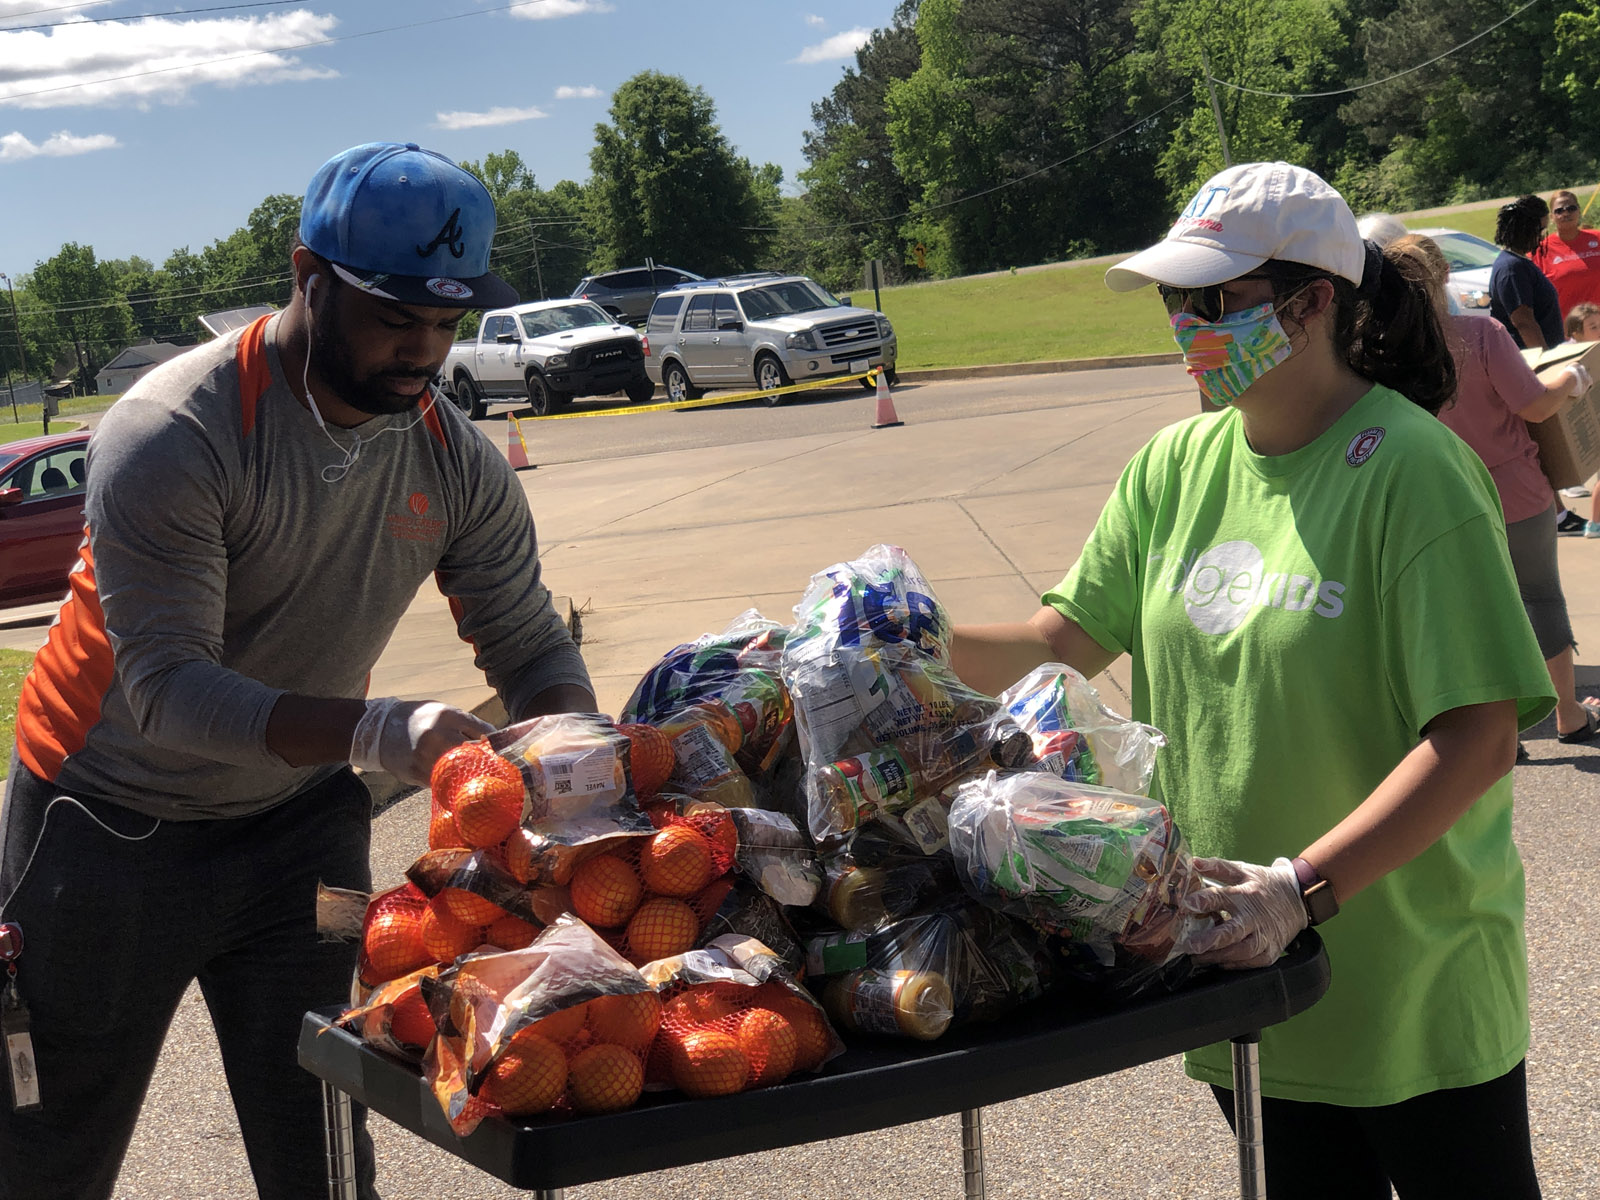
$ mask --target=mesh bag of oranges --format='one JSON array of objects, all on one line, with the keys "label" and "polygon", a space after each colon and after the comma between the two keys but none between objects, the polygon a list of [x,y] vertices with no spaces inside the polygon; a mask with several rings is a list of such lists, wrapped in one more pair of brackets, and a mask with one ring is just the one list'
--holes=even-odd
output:
[{"label": "mesh bag of oranges", "polygon": [[370,990],[339,1018],[339,1023],[358,1032],[366,1041],[404,1057],[419,1060],[433,1040],[438,1029],[423,986],[437,979],[442,968],[435,963],[378,985]]},{"label": "mesh bag of oranges", "polygon": [[652,778],[635,777],[655,774],[660,764],[642,760],[636,767],[633,761],[635,739],[605,717],[593,714],[567,713],[536,718],[493,732],[483,739],[488,748],[517,768],[527,791],[521,823],[535,829],[549,829],[577,839],[649,827],[639,811],[639,796],[652,794],[661,785]]},{"label": "mesh bag of oranges", "polygon": [[643,971],[661,999],[660,1026],[649,1058],[646,1087],[674,1088],[693,1098],[720,1096],[779,1083],[797,1071],[815,1071],[844,1048],[819,1006],[766,946],[754,939],[730,935],[716,938],[706,948],[649,964]]},{"label": "mesh bag of oranges", "polygon": [[543,1114],[584,1115],[617,1111],[636,1104],[643,1087],[646,1061],[660,1023],[661,1001],[638,971],[580,921],[568,915],[558,918],[532,945],[518,951],[470,955],[438,977],[446,1015],[424,1061],[424,1074],[453,1129],[464,1137],[489,1115],[523,1118]]},{"label": "mesh bag of oranges", "polygon": [[[756,779],[770,768],[792,738],[793,709],[781,676],[781,651],[788,628],[764,618],[752,608],[737,616],[724,630],[675,647],[644,674],[624,708],[622,718],[668,728],[687,709],[710,702],[718,713],[730,713],[740,726],[736,745],[724,729],[713,734],[714,740],[732,755],[745,775]],[[684,754],[689,760],[680,773],[679,784],[690,783],[706,766],[694,760],[701,753],[710,762],[723,758],[701,742],[690,721],[678,730]]]}]

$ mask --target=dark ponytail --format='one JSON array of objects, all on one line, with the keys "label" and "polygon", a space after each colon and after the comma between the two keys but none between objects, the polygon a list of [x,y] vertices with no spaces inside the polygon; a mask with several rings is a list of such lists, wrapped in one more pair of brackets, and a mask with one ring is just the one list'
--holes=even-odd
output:
[{"label": "dark ponytail", "polygon": [[1549,206],[1542,198],[1528,193],[1502,206],[1497,213],[1494,240],[1497,245],[1525,256],[1531,254],[1540,244],[1544,220],[1549,215]]},{"label": "dark ponytail", "polygon": [[1355,373],[1372,382],[1390,388],[1434,415],[1454,397],[1457,384],[1456,365],[1437,313],[1422,266],[1406,258],[1398,262],[1384,255],[1374,242],[1366,242],[1363,280],[1359,289],[1345,278],[1299,264],[1270,260],[1262,270],[1273,279],[1275,294],[1281,303],[1314,278],[1328,278],[1334,289],[1333,347]]}]

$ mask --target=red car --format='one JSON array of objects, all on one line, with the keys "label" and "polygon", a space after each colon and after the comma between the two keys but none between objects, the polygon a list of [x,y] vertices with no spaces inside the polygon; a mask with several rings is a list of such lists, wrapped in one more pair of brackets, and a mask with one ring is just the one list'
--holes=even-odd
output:
[{"label": "red car", "polygon": [[85,525],[84,507],[87,430],[0,443],[0,608],[61,599],[67,593],[67,578],[77,559]]}]

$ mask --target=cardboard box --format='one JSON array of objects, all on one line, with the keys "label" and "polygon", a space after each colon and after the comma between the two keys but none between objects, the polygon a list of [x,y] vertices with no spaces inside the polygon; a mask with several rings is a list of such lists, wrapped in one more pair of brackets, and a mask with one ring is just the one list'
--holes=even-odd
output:
[{"label": "cardboard box", "polygon": [[1581,485],[1600,471],[1600,342],[1569,343],[1542,350],[1523,350],[1523,355],[1538,376],[1547,382],[1569,364],[1581,363],[1598,382],[1588,393],[1572,400],[1545,421],[1529,424],[1529,430],[1539,448],[1541,464],[1552,486],[1557,489]]}]

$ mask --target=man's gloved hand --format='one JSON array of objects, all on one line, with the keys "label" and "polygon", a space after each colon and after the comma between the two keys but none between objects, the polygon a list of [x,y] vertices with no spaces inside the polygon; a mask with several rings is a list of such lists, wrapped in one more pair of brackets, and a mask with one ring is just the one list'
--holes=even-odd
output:
[{"label": "man's gloved hand", "polygon": [[1278,857],[1270,867],[1224,859],[1195,858],[1194,866],[1203,876],[1222,885],[1193,892],[1182,901],[1185,909],[1194,913],[1227,913],[1227,919],[1190,937],[1190,951],[1197,962],[1235,968],[1254,968],[1272,965],[1295,936],[1309,924],[1297,875],[1289,859]]},{"label": "man's gloved hand", "polygon": [[461,709],[435,702],[409,702],[391,698],[367,700],[366,709],[353,734],[349,762],[365,770],[384,770],[410,785],[427,786],[434,763],[451,748],[493,731],[494,726]]},{"label": "man's gloved hand", "polygon": [[1581,396],[1588,392],[1592,384],[1592,377],[1586,368],[1580,364],[1573,364],[1566,369],[1570,380],[1569,387],[1569,393],[1575,397]]}]

